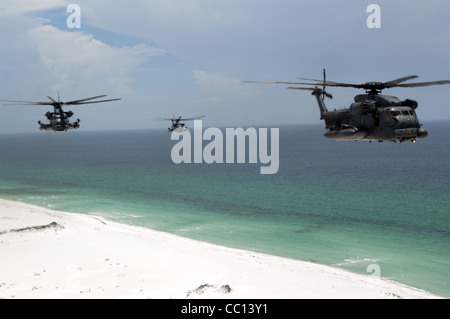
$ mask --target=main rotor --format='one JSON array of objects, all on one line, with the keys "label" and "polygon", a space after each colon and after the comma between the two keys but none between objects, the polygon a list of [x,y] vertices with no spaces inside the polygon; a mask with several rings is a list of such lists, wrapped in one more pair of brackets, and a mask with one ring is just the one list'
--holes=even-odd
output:
[{"label": "main rotor", "polygon": [[[450,80],[446,80],[426,82],[402,83],[419,77],[416,75],[410,75],[386,82],[367,82],[359,84],[328,81],[326,79],[325,69],[323,69],[323,80],[304,78],[299,78],[299,79],[311,82],[282,82],[276,81],[272,82],[262,81],[243,81],[246,83],[274,83],[294,85],[310,85],[315,86],[314,88],[308,87],[288,87],[288,89],[294,89],[315,91],[320,90],[323,95],[331,98],[332,96],[325,91],[326,86],[335,87],[349,87],[363,89],[369,94],[374,95],[381,93],[384,89],[396,87],[420,87],[436,85],[449,84]],[[322,85],[323,89],[319,89],[318,85]]]},{"label": "main rotor", "polygon": [[189,121],[203,118],[206,116],[202,116],[191,118],[184,118],[181,116],[178,117],[178,118],[174,116],[173,118],[158,118],[161,120],[166,120],[174,122],[178,122],[177,123],[181,121]]},{"label": "main rotor", "polygon": [[69,101],[67,102],[60,101],[58,92],[58,101],[49,96],[46,97],[51,101],[43,102],[22,101],[8,100],[0,100],[0,101],[5,102],[10,102],[4,105],[47,105],[52,106],[57,109],[62,108],[63,105],[77,105],[90,104],[108,102],[120,100],[120,98],[113,99],[99,100],[95,100],[101,98],[106,97],[106,95],[101,95],[82,99]]}]

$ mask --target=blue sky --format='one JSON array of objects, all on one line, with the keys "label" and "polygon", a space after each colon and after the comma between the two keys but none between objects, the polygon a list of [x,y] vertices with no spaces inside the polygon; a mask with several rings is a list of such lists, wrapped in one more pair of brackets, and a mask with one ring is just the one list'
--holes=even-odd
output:
[{"label": "blue sky", "polygon": [[[243,80],[280,81],[297,81],[298,77],[321,78],[323,68],[327,69],[327,78],[332,81],[359,83],[370,81],[386,81],[412,74],[419,75],[418,81],[450,80],[450,21],[450,2],[446,0],[417,1],[287,0],[175,0],[125,1],[3,0],[0,5],[0,99],[45,101],[47,95],[55,97],[59,91],[63,101],[104,94],[111,98],[123,98],[118,102],[69,108],[81,119],[82,130],[166,128],[169,123],[158,121],[154,118],[181,115],[189,117],[205,115],[204,126],[256,126],[277,127],[284,124],[320,124],[319,113],[314,99],[308,92],[288,90],[282,85],[244,84]],[[399,88],[386,90],[382,93],[418,100],[419,104],[418,115],[422,122],[438,119],[450,119],[450,85],[411,89]],[[35,132],[48,109],[41,106],[2,106],[0,110],[0,133]],[[355,95],[364,92],[347,88],[328,88],[335,98],[326,101],[330,108],[348,107]],[[381,7],[381,29],[368,29],[366,7],[373,2]],[[81,29],[68,29],[66,8],[72,2],[81,7]]]}]

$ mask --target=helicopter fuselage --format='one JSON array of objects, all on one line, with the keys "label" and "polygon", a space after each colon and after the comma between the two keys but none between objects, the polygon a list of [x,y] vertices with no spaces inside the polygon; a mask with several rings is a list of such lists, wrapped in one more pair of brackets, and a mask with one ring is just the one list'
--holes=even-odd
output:
[{"label": "helicopter fuselage", "polygon": [[41,123],[41,121],[38,121],[39,126],[40,130],[52,131],[56,132],[67,131],[73,129],[77,129],[80,127],[79,123],[81,119],[77,119],[75,122],[71,123],[69,119],[75,114],[71,111],[64,112],[61,106],[66,105],[82,105],[115,101],[119,100],[121,98],[97,100],[106,96],[107,95],[102,95],[65,102],[60,101],[58,91],[58,99],[56,100],[49,96],[46,97],[51,101],[41,102],[28,101],[6,100],[0,100],[0,102],[5,102],[12,103],[10,105],[30,105],[49,106],[53,106],[53,112],[48,111],[45,115],[50,123],[48,124]]},{"label": "helicopter fuselage", "polygon": [[172,121],[172,127],[169,127],[168,130],[170,132],[183,132],[187,130],[186,126],[185,128],[185,123],[181,123],[177,121]]},{"label": "helicopter fuselage", "polygon": [[41,130],[60,132],[65,132],[72,129],[76,129],[80,127],[79,120],[73,123],[70,122],[69,118],[73,116],[73,111],[64,112],[60,106],[54,106],[54,112],[47,112],[45,115],[51,124],[44,124],[39,121],[40,129]]},{"label": "helicopter fuselage", "polygon": [[337,141],[359,140],[400,142],[409,141],[415,142],[415,140],[424,138],[428,135],[427,131],[422,128],[415,112],[417,106],[417,102],[409,99],[402,101],[393,96],[374,94],[363,94],[355,96],[355,102],[351,104],[349,108],[328,111],[324,103],[320,91],[313,92],[318,101],[321,114],[321,119],[325,121],[327,132],[324,134],[326,138]]}]

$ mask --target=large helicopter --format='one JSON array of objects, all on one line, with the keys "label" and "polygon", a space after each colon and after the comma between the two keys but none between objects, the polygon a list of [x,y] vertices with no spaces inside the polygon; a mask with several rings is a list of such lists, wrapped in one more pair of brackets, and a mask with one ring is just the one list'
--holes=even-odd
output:
[{"label": "large helicopter", "polygon": [[60,101],[59,94],[58,92],[58,101],[49,96],[46,97],[51,101],[47,102],[36,102],[24,101],[4,100],[0,100],[0,101],[5,102],[9,102],[12,104],[4,104],[7,105],[49,105],[53,106],[54,110],[53,112],[48,111],[45,115],[49,121],[49,124],[45,124],[38,120],[40,130],[53,131],[67,131],[73,129],[78,129],[80,126],[80,119],[78,119],[74,122],[71,123],[69,119],[75,114],[71,111],[66,112],[62,110],[63,105],[77,105],[99,103],[121,100],[118,98],[114,99],[91,101],[96,99],[105,97],[107,95],[101,95],[93,97],[76,100],[65,102]]},{"label": "large helicopter", "polygon": [[168,120],[172,122],[172,126],[168,128],[168,131],[171,132],[183,132],[187,130],[187,128],[185,125],[185,123],[180,122],[183,121],[187,121],[194,120],[202,118],[206,117],[205,116],[201,116],[192,118],[182,118],[182,116],[181,116],[177,118],[174,116],[173,118],[169,119],[165,118],[161,118],[161,120]]},{"label": "large helicopter", "polygon": [[[326,80],[326,73],[324,68],[323,73],[323,80],[300,78],[311,82],[279,82],[243,81],[247,83],[277,83],[293,85],[310,85],[315,87],[288,87],[288,89],[309,90],[316,97],[320,112],[320,119],[325,121],[327,131],[325,137],[336,141],[359,140],[400,142],[411,141],[415,143],[416,139],[423,139],[429,134],[422,127],[414,110],[418,107],[418,102],[410,99],[401,100],[394,96],[379,94],[385,89],[395,87],[419,87],[445,84],[449,84],[450,80],[412,83],[402,83],[404,82],[419,77],[415,75],[408,76],[385,82],[368,82],[360,84],[340,83]],[[332,98],[332,95],[325,91],[326,86],[337,87],[347,87],[358,88],[366,90],[366,94],[359,94],[354,97],[354,102],[347,108],[329,111],[324,102],[325,97]]]}]

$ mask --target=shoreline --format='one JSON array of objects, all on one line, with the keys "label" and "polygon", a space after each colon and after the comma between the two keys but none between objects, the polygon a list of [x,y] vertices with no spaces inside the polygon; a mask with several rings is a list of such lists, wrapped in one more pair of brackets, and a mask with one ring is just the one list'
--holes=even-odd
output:
[{"label": "shoreline", "polygon": [[411,287],[372,276],[353,273],[349,271],[324,265],[211,244],[143,227],[114,222],[98,216],[62,212],[24,203],[0,199],[0,255],[4,262],[0,264],[0,298],[12,299],[51,298],[69,298],[73,299],[102,298],[108,299],[117,298],[195,299],[200,298],[223,299],[314,299],[437,299],[442,297]]}]

